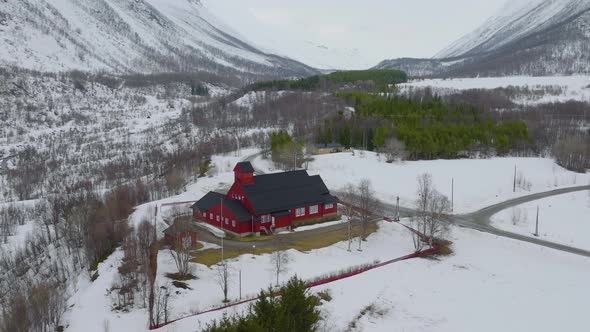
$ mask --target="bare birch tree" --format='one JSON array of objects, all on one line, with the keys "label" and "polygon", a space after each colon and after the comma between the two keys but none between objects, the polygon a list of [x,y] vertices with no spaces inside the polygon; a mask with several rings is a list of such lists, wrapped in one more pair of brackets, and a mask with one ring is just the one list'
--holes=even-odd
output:
[{"label": "bare birch tree", "polygon": [[186,277],[191,275],[192,271],[190,263],[192,258],[191,249],[191,240],[190,236],[184,237],[179,237],[177,236],[173,244],[170,248],[169,251],[176,265],[178,271],[179,277]]},{"label": "bare birch tree", "polygon": [[288,264],[290,261],[290,257],[287,251],[279,250],[273,252],[271,256],[271,263],[276,276],[276,286],[279,287],[279,280],[280,274],[284,273],[288,271]]},{"label": "bare birch tree", "polygon": [[450,210],[450,202],[448,198],[437,191],[432,184],[432,175],[425,173],[417,177],[418,185],[416,204],[416,215],[414,218],[417,224],[419,230],[427,239],[429,245],[433,246],[433,240],[438,237],[444,237],[449,229],[448,214]]},{"label": "bare birch tree", "polygon": [[389,163],[393,162],[399,159],[405,159],[405,144],[401,141],[394,137],[391,137],[386,140],[382,150],[386,157],[386,161]]},{"label": "bare birch tree", "polygon": [[341,210],[343,214],[347,219],[347,227],[348,247],[347,251],[351,251],[351,247],[353,239],[353,222],[358,215],[357,211],[354,205],[358,198],[357,188],[350,184],[349,183],[340,197],[342,204],[342,208]]},{"label": "bare birch tree", "polygon": [[357,192],[358,198],[357,203],[358,213],[361,225],[361,233],[359,237],[359,246],[358,250],[361,250],[361,245],[362,241],[366,241],[367,232],[368,224],[372,217],[379,213],[381,206],[379,201],[375,197],[374,191],[372,187],[371,181],[367,179],[362,179],[358,186]]},{"label": "bare birch tree", "polygon": [[223,302],[229,302],[228,297],[228,288],[230,275],[229,274],[229,264],[225,261],[221,261],[217,266],[217,280],[222,290],[223,294],[224,297]]}]

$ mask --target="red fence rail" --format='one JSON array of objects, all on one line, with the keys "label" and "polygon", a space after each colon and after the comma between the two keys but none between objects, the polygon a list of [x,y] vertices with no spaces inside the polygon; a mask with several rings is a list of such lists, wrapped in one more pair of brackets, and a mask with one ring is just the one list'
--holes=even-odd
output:
[{"label": "red fence rail", "polygon": [[[435,254],[443,247],[438,242],[434,242],[432,248],[427,249],[403,256],[399,257],[383,262],[378,263],[351,271],[333,276],[328,277],[318,280],[306,283],[306,288],[311,288],[341,280],[355,276],[393,263],[415,258],[423,257]],[[153,326],[150,326],[149,330],[155,330],[176,322],[185,319],[216,311],[223,310],[235,306],[251,302],[257,300],[259,297],[255,297],[213,308],[175,319],[171,321]],[[424,237],[420,232],[406,225],[400,224],[411,231]],[[390,221],[390,218],[385,217],[385,221]]]}]

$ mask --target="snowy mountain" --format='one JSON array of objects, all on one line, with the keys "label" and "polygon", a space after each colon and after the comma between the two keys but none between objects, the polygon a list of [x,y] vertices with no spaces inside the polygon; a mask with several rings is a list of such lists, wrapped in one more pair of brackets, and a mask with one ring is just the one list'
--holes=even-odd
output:
[{"label": "snowy mountain", "polygon": [[299,76],[315,73],[314,69],[295,61],[266,53],[236,38],[236,34],[219,21],[197,0],[20,0],[18,1],[0,1],[0,66],[14,66],[41,71],[59,71],[76,69],[127,73],[132,72],[205,71],[220,73],[233,72],[272,76]]},{"label": "snowy mountain", "polygon": [[[441,51],[432,59],[411,62],[400,60],[387,60],[379,64],[378,68],[391,68],[397,66],[407,66],[411,73],[427,75],[464,75],[468,76],[477,75],[491,76],[500,75],[565,75],[590,72],[590,0],[518,0],[507,3],[500,12],[488,19],[482,26]],[[427,61],[429,71],[419,70],[425,66]]]}]

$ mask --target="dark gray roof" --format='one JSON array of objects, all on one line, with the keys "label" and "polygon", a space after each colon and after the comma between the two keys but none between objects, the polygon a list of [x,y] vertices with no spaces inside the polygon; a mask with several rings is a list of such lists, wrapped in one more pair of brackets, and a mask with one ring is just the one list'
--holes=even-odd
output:
[{"label": "dark gray roof", "polygon": [[242,172],[246,172],[247,173],[252,172],[253,174],[254,170],[254,169],[251,163],[249,162],[239,162],[237,165]]},{"label": "dark gray roof", "polygon": [[234,214],[239,222],[242,222],[251,221],[252,217],[252,214],[242,205],[240,201],[236,200],[228,199],[224,199],[224,200],[223,204]]},{"label": "dark gray roof", "polygon": [[198,208],[199,210],[204,211],[208,209],[221,201],[225,196],[223,194],[211,191],[201,198],[201,199],[191,206],[191,208],[196,209]]},{"label": "dark gray roof", "polygon": [[180,232],[190,231],[197,232],[197,229],[196,224],[195,226],[193,222],[186,221],[188,222],[177,222],[173,223],[170,227],[166,228],[163,232],[168,235],[172,235],[176,234]]},{"label": "dark gray roof", "polygon": [[312,204],[337,202],[337,198],[332,196],[319,175],[311,176],[304,170],[297,171],[259,175],[254,178],[254,183],[242,186],[246,195],[254,210],[258,214],[277,212],[299,207],[307,206]]},{"label": "dark gray roof", "polygon": [[204,211],[218,204],[223,200],[224,206],[232,212],[236,217],[240,221],[250,221],[252,216],[250,213],[239,201],[231,199],[226,198],[225,195],[215,192],[209,192],[193,205],[191,208],[200,210]]}]

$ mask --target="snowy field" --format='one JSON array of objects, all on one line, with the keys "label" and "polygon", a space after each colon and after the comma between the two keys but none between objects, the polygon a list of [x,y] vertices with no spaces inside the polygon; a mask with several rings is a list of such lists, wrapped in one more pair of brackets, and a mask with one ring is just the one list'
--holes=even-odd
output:
[{"label": "snowy field", "polygon": [[[280,276],[280,283],[285,282],[291,275],[296,274],[301,278],[306,279],[318,277],[326,273],[336,272],[347,267],[370,263],[378,259],[382,261],[412,253],[413,249],[409,231],[400,225],[382,222],[380,231],[370,236],[369,241],[363,243],[364,250],[360,253],[356,250],[358,242],[354,243],[353,252],[347,252],[347,242],[341,242],[329,247],[304,253],[289,249],[288,254],[293,263],[289,265],[289,272]],[[68,331],[103,331],[103,325],[106,316],[112,331],[139,331],[146,328],[147,314],[144,310],[138,309],[128,313],[114,314],[110,312],[112,304],[111,299],[105,292],[111,285],[117,274],[116,268],[120,263],[123,255],[122,251],[118,251],[99,266],[99,278],[87,288],[75,297],[76,304],[69,314],[70,320]],[[217,270],[200,264],[192,264],[194,268],[193,274],[199,278],[187,282],[191,290],[175,289],[171,302],[173,314],[172,318],[183,316],[222,304],[223,294],[217,282]],[[258,294],[260,290],[275,284],[276,276],[272,268],[271,255],[254,256],[247,254],[229,261],[231,272],[229,299],[239,300],[239,271],[242,271],[242,298],[251,297]],[[166,277],[166,273],[173,273],[177,271],[171,256],[167,250],[161,250],[158,256],[158,284],[170,287],[171,280]],[[174,326],[164,331],[193,331],[197,326],[178,328]],[[97,326],[96,330],[91,326]]]},{"label": "snowy field", "polygon": [[459,78],[451,79],[436,79],[418,80],[399,85],[401,93],[406,92],[412,89],[421,89],[429,87],[439,94],[451,94],[459,91],[473,89],[490,89],[514,87],[527,88],[533,91],[540,92],[542,96],[522,96],[512,101],[521,104],[536,104],[554,102],[565,102],[570,100],[585,101],[590,101],[590,76],[564,76],[542,77],[512,76],[514,77]]},{"label": "snowy field", "polygon": [[[321,331],[345,331],[352,320],[365,306],[374,305],[379,314],[369,314],[360,318],[354,331],[545,331],[567,330],[578,331],[586,324],[585,302],[590,293],[587,283],[590,272],[590,260],[540,247],[469,230],[453,229],[454,255],[439,260],[417,259],[400,262],[347,279],[315,288],[313,292],[329,289],[333,299],[321,306],[322,315],[326,318]],[[313,269],[324,270],[346,259],[345,264],[387,255],[382,252],[386,249],[392,257],[402,248],[408,248],[409,239],[398,239],[395,225],[386,224],[382,232],[372,238],[363,252],[346,253],[342,243],[306,254],[294,254],[294,260],[290,265],[290,273],[298,272],[303,276]],[[243,312],[247,305],[182,320],[159,330],[171,332],[192,331],[212,320],[221,318],[224,313],[230,314]],[[242,275],[251,278],[253,272],[262,279],[258,284],[271,281],[267,258],[263,256],[252,260],[248,254],[238,259],[233,265],[242,269]],[[220,288],[198,280],[194,283],[195,293],[210,294],[215,299],[220,299]],[[207,296],[195,296],[190,300],[201,305]],[[208,272],[199,268],[198,272],[202,277]]]},{"label": "snowy field", "polygon": [[[309,164],[309,173],[320,174],[330,189],[336,191],[343,189],[348,184],[355,184],[364,178],[371,180],[374,189],[381,200],[394,204],[397,196],[400,196],[400,205],[408,207],[413,207],[416,194],[418,175],[430,172],[436,189],[451,198],[452,182],[454,178],[454,213],[472,212],[484,207],[516,197],[563,187],[585,185],[590,182],[590,174],[576,174],[556,165],[552,159],[540,158],[508,158],[414,161],[399,162],[390,164],[373,152],[356,152],[354,156],[350,153],[342,153],[314,156],[314,161]],[[517,166],[517,178],[523,180],[514,194],[513,189],[514,167]]]},{"label": "snowy field", "polygon": [[[321,331],[344,331],[363,308],[373,304],[379,314],[369,314],[358,319],[356,331],[458,331],[478,329],[482,331],[515,330],[551,331],[563,328],[575,330],[583,323],[582,305],[564,305],[584,302],[590,293],[585,283],[590,275],[590,260],[540,247],[473,231],[458,228],[453,230],[454,254],[439,260],[417,259],[398,263],[345,280],[315,288],[314,292],[329,289],[334,299],[322,305],[322,314],[325,318]],[[487,160],[467,160],[385,163],[374,153],[346,153],[317,156],[310,166],[310,174],[320,173],[330,189],[335,190],[366,177],[370,178],[380,198],[388,201],[400,194],[403,205],[411,205],[415,191],[417,174],[431,172],[436,187],[445,193],[450,190],[450,178],[455,177],[455,211],[470,211],[517,196],[561,186],[588,184],[588,175],[576,175],[557,166],[549,159],[531,158],[499,158]],[[139,308],[126,313],[112,311],[112,299],[107,290],[117,278],[117,269],[124,255],[119,249],[99,266],[99,278],[91,283],[87,277],[80,278],[76,293],[69,303],[72,307],[65,316],[69,331],[103,331],[106,325],[113,331],[147,331],[147,311]],[[391,259],[414,251],[407,230],[396,224],[382,222],[380,230],[371,236],[361,251],[347,252],[345,242],[305,253],[290,250],[289,271],[279,276],[282,283],[295,274],[304,279],[316,277],[352,266]],[[172,212],[172,207],[160,207],[164,203],[197,200],[210,190],[222,190],[234,181],[232,170],[236,162],[260,150],[250,149],[213,157],[213,168],[208,177],[200,178],[181,195],[139,206],[129,220],[134,224],[151,215],[156,205],[160,206],[158,230],[166,228],[163,218]],[[196,279],[189,281],[190,290],[175,289],[171,303],[172,319],[222,304],[222,293],[217,281],[215,268],[193,263]],[[252,296],[275,282],[269,255],[254,256],[247,254],[231,260],[230,300],[239,299],[238,274],[242,273],[242,298]],[[198,330],[213,320],[222,317],[223,312],[216,312],[179,321],[160,330],[174,332]],[[163,249],[158,256],[158,285],[173,287],[165,274],[177,271],[170,254]],[[531,188],[512,193],[512,179],[515,165],[524,173]],[[254,167],[266,171],[277,171],[268,160],[255,158]],[[244,312],[247,305],[224,310],[228,314]]]},{"label": "snowy field", "polygon": [[520,205],[500,212],[492,217],[493,226],[501,229],[520,234],[532,236],[535,231],[536,215],[537,205],[539,208],[539,237],[542,239],[587,250],[590,250],[590,191],[571,193],[547,198]]}]

